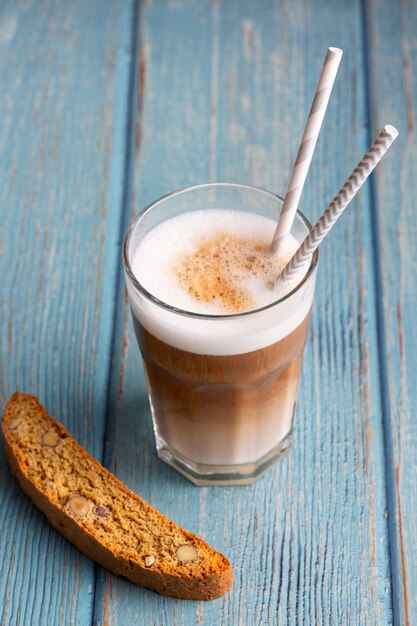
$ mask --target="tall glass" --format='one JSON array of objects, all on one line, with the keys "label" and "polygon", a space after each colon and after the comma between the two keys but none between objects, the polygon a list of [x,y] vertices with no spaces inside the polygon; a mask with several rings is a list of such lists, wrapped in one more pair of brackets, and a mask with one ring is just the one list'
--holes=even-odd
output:
[{"label": "tall glass", "polygon": [[[273,193],[257,188],[237,184],[217,183],[200,185],[175,192],[156,201],[138,215],[126,234],[123,251],[125,275],[134,326],[145,369],[158,456],[196,484],[248,484],[253,482],[288,451],[291,442],[292,426],[302,359],[313,301],[318,253],[314,254],[306,275],[290,293],[269,305],[250,312],[227,315],[208,315],[185,311],[160,301],[141,285],[133,274],[131,264],[134,253],[143,238],[160,223],[185,212],[217,208],[247,211],[277,220],[283,201]],[[301,243],[312,226],[301,213],[297,211],[292,230],[293,236]]]}]

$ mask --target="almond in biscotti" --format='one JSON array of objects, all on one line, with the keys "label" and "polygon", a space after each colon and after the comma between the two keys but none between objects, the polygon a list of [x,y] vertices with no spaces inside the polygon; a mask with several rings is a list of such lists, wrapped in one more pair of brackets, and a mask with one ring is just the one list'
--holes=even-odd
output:
[{"label": "almond in biscotti", "polygon": [[75,495],[70,497],[67,503],[67,507],[70,512],[76,517],[83,518],[87,517],[90,512],[92,508],[92,502],[81,496]]},{"label": "almond in biscotti", "polygon": [[184,563],[192,562],[198,558],[198,553],[196,549],[192,546],[187,544],[183,544],[177,548],[176,553],[177,558]]},{"label": "almond in biscotti", "polygon": [[11,431],[16,430],[19,426],[21,424],[22,420],[20,416],[19,416],[9,420],[7,424],[7,429]]},{"label": "almond in biscotti", "polygon": [[60,440],[59,436],[56,432],[51,430],[52,431],[46,431],[42,436],[41,440],[44,446],[51,447],[53,448],[56,447]]},{"label": "almond in biscotti", "polygon": [[105,506],[101,505],[97,505],[95,508],[95,513],[98,517],[103,518],[105,518],[109,516],[109,512],[107,508]]}]

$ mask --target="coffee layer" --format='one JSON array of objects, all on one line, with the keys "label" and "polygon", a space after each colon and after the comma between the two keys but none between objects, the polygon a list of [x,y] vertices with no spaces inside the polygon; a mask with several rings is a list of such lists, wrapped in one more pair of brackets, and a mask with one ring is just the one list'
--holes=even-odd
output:
[{"label": "coffee layer", "polygon": [[229,356],[204,356],[176,349],[153,336],[133,317],[134,325],[144,362],[153,412],[159,435],[175,450],[195,463],[214,465],[229,465],[250,463],[259,460],[285,438],[291,428],[303,350],[308,330],[309,318],[309,313],[303,322],[284,339],[266,348],[249,353]]}]

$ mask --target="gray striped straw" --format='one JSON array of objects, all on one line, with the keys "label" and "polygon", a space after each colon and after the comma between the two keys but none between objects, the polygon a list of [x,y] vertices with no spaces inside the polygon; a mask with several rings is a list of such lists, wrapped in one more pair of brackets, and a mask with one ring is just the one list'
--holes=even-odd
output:
[{"label": "gray striped straw", "polygon": [[362,186],[370,174],[382,158],[398,135],[397,128],[387,124],[380,133],[338,193],[312,229],[280,275],[280,279],[287,280],[295,276],[300,269],[316,249]]},{"label": "gray striped straw", "polygon": [[324,63],[299,149],[293,169],[278,222],[271,245],[271,252],[277,252],[281,240],[289,234],[294,220],[317,140],[326,110],[343,52],[337,48],[328,48],[327,54]]}]

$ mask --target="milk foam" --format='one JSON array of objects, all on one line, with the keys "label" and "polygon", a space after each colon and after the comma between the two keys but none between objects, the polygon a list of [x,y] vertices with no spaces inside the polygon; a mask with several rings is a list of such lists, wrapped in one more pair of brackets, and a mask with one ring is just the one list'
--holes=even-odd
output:
[{"label": "milk foam", "polygon": [[[301,281],[309,266],[289,282],[274,281],[300,244],[293,236],[289,236],[278,258],[269,254],[268,249],[276,225],[275,221],[254,213],[222,209],[210,209],[184,213],[162,223],[149,232],[130,254],[131,268],[137,280],[148,292],[161,301],[184,311],[208,315],[225,315],[253,311],[249,316],[207,319],[195,318],[178,315],[153,303],[140,294],[128,283],[131,306],[135,315],[148,331],[175,347],[201,354],[237,354],[259,349],[277,341],[291,332],[303,321],[311,306],[314,290],[314,278],[294,296],[275,307],[261,311],[255,311],[280,299],[288,293]],[[227,297],[215,296],[218,280],[221,292]],[[223,250],[229,265],[218,260]]]},{"label": "milk foam", "polygon": [[[285,284],[281,283],[274,289],[268,287],[280,273],[299,245],[296,239],[290,236],[278,258],[269,255],[268,249],[276,225],[274,221],[262,216],[240,211],[213,209],[185,213],[164,222],[148,233],[134,253],[132,264],[132,269],[138,281],[153,295],[163,302],[187,311],[205,314],[232,314],[260,308],[284,296],[300,279]],[[226,298],[211,298],[211,294],[219,290],[211,283],[213,279],[220,279],[220,290],[241,292],[241,297],[228,293]]]}]

